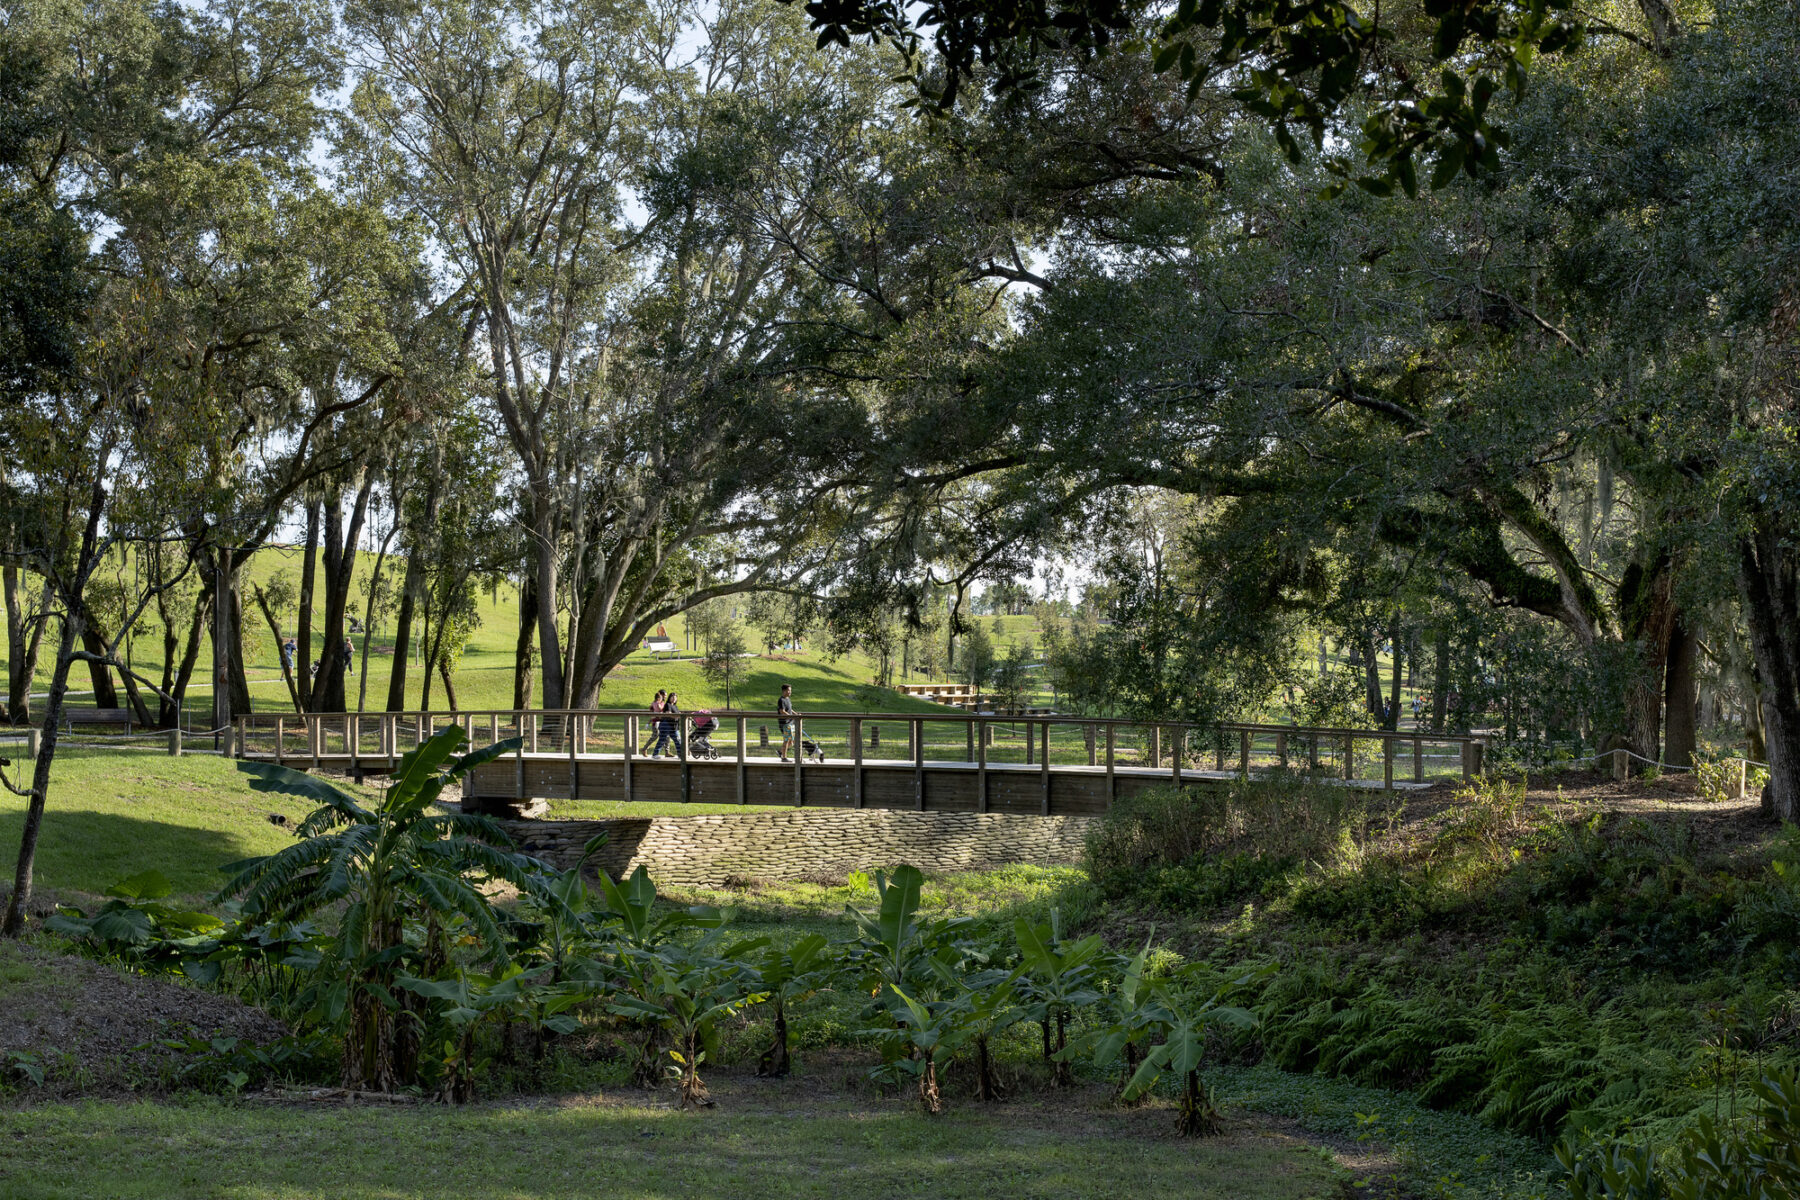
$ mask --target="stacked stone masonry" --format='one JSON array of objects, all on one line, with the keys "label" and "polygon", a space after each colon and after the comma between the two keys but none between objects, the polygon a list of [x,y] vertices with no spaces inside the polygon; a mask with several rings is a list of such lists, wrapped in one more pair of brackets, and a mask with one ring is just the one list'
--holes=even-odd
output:
[{"label": "stacked stone masonry", "polygon": [[720,886],[737,879],[789,880],[828,877],[909,864],[931,873],[1015,864],[1059,865],[1079,862],[1091,817],[1049,817],[991,813],[864,811],[807,811],[571,821],[513,820],[503,822],[524,852],[565,870],[579,860],[587,842],[603,831],[610,840],[590,862],[619,879],[643,864],[659,885]]}]

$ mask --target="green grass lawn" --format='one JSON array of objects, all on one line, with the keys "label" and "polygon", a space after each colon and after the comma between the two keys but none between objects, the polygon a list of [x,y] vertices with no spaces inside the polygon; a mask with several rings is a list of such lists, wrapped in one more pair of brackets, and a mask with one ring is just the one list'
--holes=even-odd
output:
[{"label": "green grass lawn", "polygon": [[[734,683],[732,700],[736,707],[772,708],[781,682],[793,682],[801,709],[848,711],[860,707],[855,693],[873,679],[874,663],[855,651],[829,660],[808,640],[806,650],[774,658],[751,659],[741,696]],[[454,674],[460,709],[510,708],[517,613],[517,589],[505,584],[477,597],[477,626]],[[723,691],[708,686],[698,669],[697,650],[685,658],[657,659],[638,650],[608,677],[598,703],[603,707],[644,707],[658,688],[676,687],[688,707],[725,705]],[[252,696],[261,712],[290,707],[280,669],[279,649],[261,614],[247,598],[244,629],[246,661]],[[383,708],[394,662],[393,618],[377,617],[369,641],[369,676],[364,707],[373,712]],[[297,593],[300,570],[299,551],[273,548],[254,557],[245,571],[245,587],[284,576]],[[156,679],[161,669],[161,625],[148,615],[129,647],[129,660],[138,672]],[[211,711],[211,639],[203,638],[187,701],[196,721]],[[1034,636],[1034,617],[1002,617],[1002,644]],[[409,671],[408,705],[418,705],[423,692],[423,675],[416,661]],[[910,711],[943,711],[936,707],[889,696],[881,707]],[[662,626],[677,645],[685,645],[684,621],[679,615]],[[51,664],[48,652],[41,655],[34,692],[47,689]],[[449,708],[440,680],[433,680],[431,697],[434,708]],[[353,709],[365,682],[355,673],[346,682]],[[85,669],[76,669],[70,685],[77,694],[90,687]],[[390,558],[383,575],[397,581],[405,560]],[[373,557],[358,555],[357,574],[364,579],[373,566]],[[362,637],[355,636],[356,669],[361,670]],[[295,612],[279,613],[291,635]],[[361,594],[353,598],[353,614],[361,618]],[[71,702],[86,706],[92,699],[79,694]],[[995,617],[979,618],[991,632]],[[314,655],[323,651],[315,629]],[[746,641],[756,642],[755,632],[745,629]]]},{"label": "green grass lawn", "polygon": [[1194,1141],[1167,1136],[1167,1112],[1025,1104],[923,1117],[908,1103],[809,1091],[790,1080],[722,1096],[720,1109],[694,1115],[643,1102],[642,1093],[529,1106],[475,1106],[468,1109],[278,1106],[220,1102],[85,1104],[0,1112],[0,1193],[14,1200],[229,1198],[233,1200],[411,1200],[531,1200],[603,1196],[626,1200],[838,1200],[846,1195],[944,1200],[1156,1196],[1256,1200],[1320,1200],[1338,1194],[1340,1174],[1319,1151],[1291,1136],[1248,1130],[1223,1138]]},{"label": "green grass lawn", "polygon": [[[107,751],[71,748],[57,753],[36,862],[37,886],[62,891],[98,892],[135,873],[154,867],[168,877],[178,894],[201,897],[217,889],[220,865],[242,858],[272,852],[292,842],[292,833],[268,820],[277,813],[294,823],[312,810],[309,803],[251,791],[233,763],[212,756],[186,755],[178,759],[150,751]],[[18,847],[25,807],[24,798],[0,793],[0,851],[10,865]]]}]

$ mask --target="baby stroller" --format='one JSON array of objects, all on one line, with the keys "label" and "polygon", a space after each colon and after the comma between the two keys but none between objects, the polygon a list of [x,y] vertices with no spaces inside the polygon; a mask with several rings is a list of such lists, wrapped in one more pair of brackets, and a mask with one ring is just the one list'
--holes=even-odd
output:
[{"label": "baby stroller", "polygon": [[708,710],[700,709],[692,713],[693,721],[688,747],[689,759],[716,760],[720,757],[717,750],[710,741],[710,735],[718,730],[718,721]]}]

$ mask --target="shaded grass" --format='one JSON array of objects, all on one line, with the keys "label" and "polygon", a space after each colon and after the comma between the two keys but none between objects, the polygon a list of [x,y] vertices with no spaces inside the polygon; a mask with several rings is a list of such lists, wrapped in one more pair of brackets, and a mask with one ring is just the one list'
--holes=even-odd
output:
[{"label": "shaded grass", "polygon": [[1336,1195],[1338,1174],[1320,1153],[1293,1139],[1248,1134],[1198,1142],[1157,1135],[1157,1114],[1012,1107],[925,1118],[904,1102],[816,1095],[793,1097],[768,1086],[754,1108],[691,1115],[643,1102],[527,1107],[476,1106],[465,1110],[278,1107],[214,1103],[55,1106],[0,1114],[0,1193],[22,1200],[105,1197],[230,1197],[234,1200],[291,1200],[298,1197],[411,1198],[681,1197],[687,1200],[869,1196],[983,1200],[996,1196],[1068,1197],[1171,1196],[1288,1200]]},{"label": "shaded grass", "polygon": [[[36,881],[41,888],[96,893],[138,872],[153,868],[168,876],[178,896],[199,897],[211,894],[222,880],[218,867],[241,858],[271,853],[291,843],[292,833],[268,820],[271,814],[283,815],[292,827],[314,807],[298,799],[253,792],[232,763],[209,755],[174,758],[152,752],[70,749],[58,751],[36,858]],[[0,795],[0,852],[9,864],[16,856],[23,826],[25,799],[8,794]]]}]

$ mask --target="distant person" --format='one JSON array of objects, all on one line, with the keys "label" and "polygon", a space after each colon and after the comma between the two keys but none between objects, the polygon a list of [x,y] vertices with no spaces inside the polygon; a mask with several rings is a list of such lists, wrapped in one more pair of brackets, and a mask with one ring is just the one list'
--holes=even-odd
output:
[{"label": "distant person", "polygon": [[284,640],[281,644],[281,655],[283,668],[291,674],[294,667],[297,650],[295,640],[291,637]]},{"label": "distant person", "polygon": [[793,742],[798,723],[791,699],[791,684],[783,684],[776,706],[778,717],[778,728],[782,735],[780,754],[781,761],[786,763]]},{"label": "distant person", "polygon": [[659,733],[657,744],[651,757],[659,757],[664,744],[673,744],[672,757],[682,757],[681,711],[679,707],[677,694],[673,689],[667,693],[661,718],[658,723]]},{"label": "distant person", "polygon": [[340,658],[343,670],[347,674],[353,673],[354,649],[352,641],[349,637],[345,637],[340,650]]},{"label": "distant person", "polygon": [[657,720],[662,713],[662,688],[657,686],[657,698],[650,703],[650,736],[644,739],[644,744],[638,754],[650,754],[650,749],[657,740],[657,732],[661,732],[658,728],[662,721]]},{"label": "distant person", "polygon": [[1417,694],[1412,697],[1411,705],[1413,717],[1416,726],[1420,720],[1423,706],[1421,697]]}]

